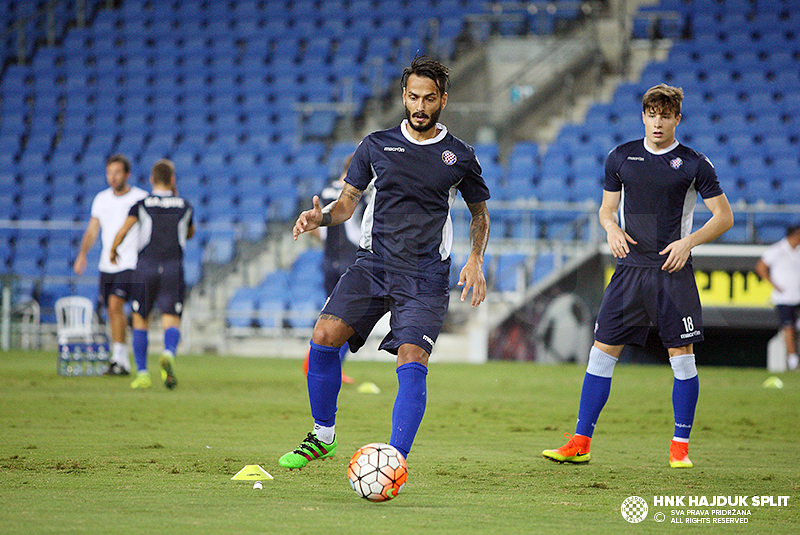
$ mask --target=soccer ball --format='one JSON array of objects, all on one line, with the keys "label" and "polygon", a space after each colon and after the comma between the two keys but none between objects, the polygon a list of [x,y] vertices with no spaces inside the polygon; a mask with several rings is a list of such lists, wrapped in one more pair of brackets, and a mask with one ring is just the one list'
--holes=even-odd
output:
[{"label": "soccer ball", "polygon": [[370,501],[379,502],[390,500],[397,496],[402,489],[408,476],[405,458],[397,449],[390,445],[381,443],[370,443],[357,450],[351,459],[348,468],[347,473],[350,484],[356,494]]}]

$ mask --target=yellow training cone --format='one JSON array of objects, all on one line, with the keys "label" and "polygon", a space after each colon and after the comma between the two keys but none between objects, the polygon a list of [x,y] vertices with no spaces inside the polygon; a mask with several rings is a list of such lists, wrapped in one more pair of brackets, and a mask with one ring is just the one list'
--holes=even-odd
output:
[{"label": "yellow training cone", "polygon": [[234,480],[257,480],[272,479],[274,478],[259,465],[247,465],[242,469],[230,479]]},{"label": "yellow training cone", "polygon": [[357,392],[361,394],[378,394],[381,392],[379,387],[375,384],[371,382],[365,382],[357,387]]},{"label": "yellow training cone", "polygon": [[765,388],[771,388],[780,389],[783,387],[783,383],[781,379],[775,376],[771,376],[764,381],[762,385]]}]

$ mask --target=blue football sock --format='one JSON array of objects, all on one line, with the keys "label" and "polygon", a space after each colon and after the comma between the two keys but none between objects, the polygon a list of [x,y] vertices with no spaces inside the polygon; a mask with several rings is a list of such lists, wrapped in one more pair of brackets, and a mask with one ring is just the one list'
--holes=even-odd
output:
[{"label": "blue football sock", "polygon": [[596,423],[603,408],[609,397],[611,385],[611,377],[600,377],[587,372],[585,376],[582,388],[579,409],[578,420],[575,433],[583,436],[592,437]]},{"label": "blue football sock", "polygon": [[134,329],[132,343],[135,360],[137,368],[137,371],[142,372],[147,370],[148,337],[148,331],[143,329]]},{"label": "blue football sock", "polygon": [[180,340],[180,332],[178,328],[174,327],[170,327],[165,330],[164,335],[164,349],[171,352],[173,356],[176,355],[177,349],[178,344]]},{"label": "blue football sock", "polygon": [[345,363],[344,362],[349,351],[349,343],[345,341],[345,344],[340,348],[339,353],[339,358],[341,363]]},{"label": "blue football sock", "polygon": [[695,410],[699,395],[699,378],[697,376],[686,380],[674,379],[672,396],[675,424],[674,437],[677,438],[689,439],[694,418]]},{"label": "blue football sock", "polygon": [[392,432],[389,444],[396,448],[407,458],[417,432],[423,418],[426,406],[426,378],[428,371],[427,367],[417,362],[411,362],[398,367],[396,371],[398,378],[399,387],[392,414]]},{"label": "blue football sock", "polygon": [[311,410],[315,423],[329,428],[334,425],[337,408],[337,400],[339,391],[341,387],[341,364],[339,358],[339,348],[318,345],[312,342],[310,345],[307,381]]},{"label": "blue football sock", "polygon": [[612,377],[617,358],[612,356],[593,346],[590,351],[588,363],[581,394],[576,434],[591,437],[600,414],[609,397]]},{"label": "blue football sock", "polygon": [[675,424],[674,438],[688,440],[690,435],[699,394],[699,383],[694,354],[671,356],[670,361],[675,376],[673,386],[672,396]]}]

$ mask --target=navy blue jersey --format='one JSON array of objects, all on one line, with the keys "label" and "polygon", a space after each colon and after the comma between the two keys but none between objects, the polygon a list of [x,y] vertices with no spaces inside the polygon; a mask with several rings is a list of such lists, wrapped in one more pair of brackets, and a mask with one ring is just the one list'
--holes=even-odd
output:
[{"label": "navy blue jersey", "polygon": [[137,202],[130,210],[129,215],[137,218],[140,226],[139,239],[139,265],[143,262],[160,262],[170,260],[182,260],[183,252],[188,234],[188,230],[192,223],[192,209],[190,203],[181,197],[175,197],[170,193],[153,192],[147,197]]},{"label": "navy blue jersey", "polygon": [[481,167],[472,147],[447,132],[443,125],[437,125],[442,131],[434,138],[420,143],[407,134],[405,122],[388,130],[375,132],[364,138],[356,150],[347,172],[346,182],[363,191],[372,183],[375,189],[363,217],[360,262],[368,262],[386,271],[424,277],[448,275],[453,236],[450,209],[458,190],[467,203],[477,203],[490,199],[489,191],[481,175]]},{"label": "navy blue jersey", "polygon": [[629,244],[630,252],[626,257],[618,260],[618,264],[640,266],[662,266],[666,257],[657,254],[671,243],[690,234],[692,230],[693,216],[698,192],[705,200],[723,194],[713,166],[707,157],[677,142],[665,150],[655,153],[646,147],[644,139],[640,139],[619,145],[610,152],[606,160],[604,190],[612,192],[621,191],[620,212],[620,227],[639,243]]}]

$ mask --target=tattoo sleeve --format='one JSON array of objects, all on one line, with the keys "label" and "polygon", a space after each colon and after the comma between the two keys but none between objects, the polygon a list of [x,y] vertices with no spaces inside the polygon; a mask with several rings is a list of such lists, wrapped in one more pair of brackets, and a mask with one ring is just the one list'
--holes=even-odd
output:
[{"label": "tattoo sleeve", "polygon": [[471,219],[469,233],[472,246],[472,252],[476,253],[482,259],[488,242],[490,227],[490,220],[488,210],[485,202],[481,202],[467,205],[471,213]]},{"label": "tattoo sleeve", "polygon": [[[326,226],[337,225],[351,216],[364,191],[359,190],[346,182],[338,199],[327,205],[322,211],[322,220],[319,226]],[[334,222],[334,212],[336,212],[336,222]]]},{"label": "tattoo sleeve", "polygon": [[340,198],[348,199],[350,201],[354,204],[357,204],[361,198],[363,191],[359,190],[350,184],[345,182],[345,184],[341,194],[340,193]]}]

